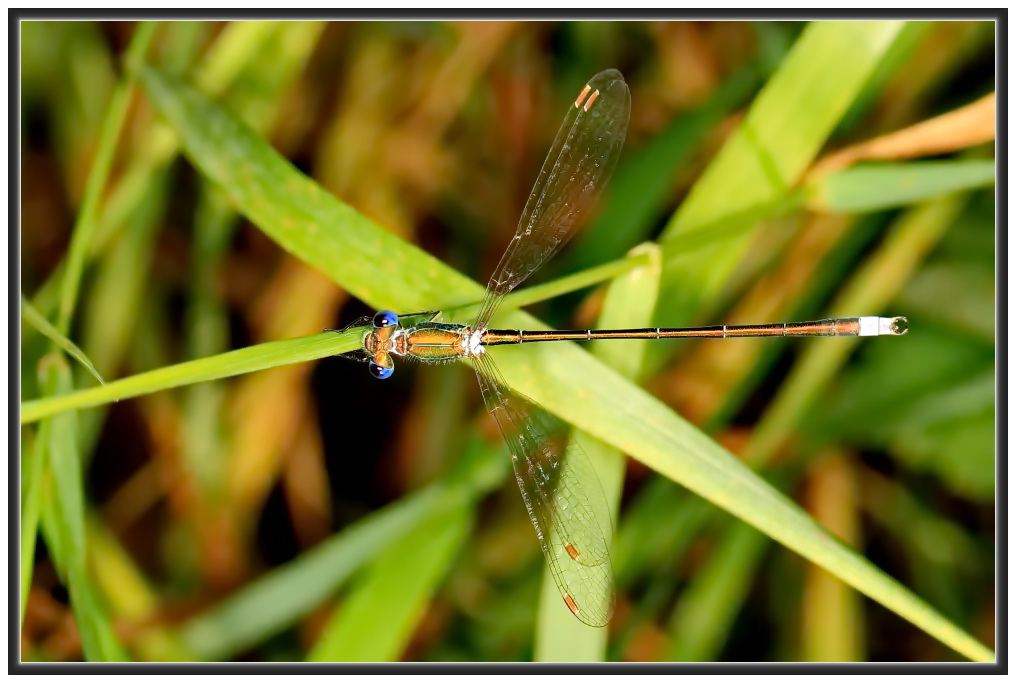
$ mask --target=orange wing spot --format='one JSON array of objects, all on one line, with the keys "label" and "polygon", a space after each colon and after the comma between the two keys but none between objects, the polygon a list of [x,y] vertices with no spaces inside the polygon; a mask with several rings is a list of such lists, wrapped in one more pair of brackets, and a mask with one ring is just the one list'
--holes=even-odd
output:
[{"label": "orange wing spot", "polygon": [[563,594],[563,598],[566,604],[569,609],[573,614],[578,615],[579,609],[577,605],[573,599],[567,594]]},{"label": "orange wing spot", "polygon": [[599,90],[595,90],[589,98],[585,103],[583,109],[588,112],[592,105],[599,95]]},{"label": "orange wing spot", "polygon": [[592,88],[587,84],[578,96],[574,104],[577,109],[582,103]]},{"label": "orange wing spot", "polygon": [[579,554],[572,544],[568,543],[563,545],[566,551],[573,560],[577,560],[579,558]]}]

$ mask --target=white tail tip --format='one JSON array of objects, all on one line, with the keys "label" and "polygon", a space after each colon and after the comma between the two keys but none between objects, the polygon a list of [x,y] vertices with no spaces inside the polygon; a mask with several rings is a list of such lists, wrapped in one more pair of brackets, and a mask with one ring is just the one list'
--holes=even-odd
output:
[{"label": "white tail tip", "polygon": [[908,330],[908,320],[904,317],[889,317],[863,316],[858,319],[859,323],[859,327],[858,336],[898,336],[906,334]]}]

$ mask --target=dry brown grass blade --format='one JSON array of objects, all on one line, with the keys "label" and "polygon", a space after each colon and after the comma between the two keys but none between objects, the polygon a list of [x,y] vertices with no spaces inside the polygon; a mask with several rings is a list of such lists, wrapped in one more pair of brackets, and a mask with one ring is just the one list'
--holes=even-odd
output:
[{"label": "dry brown grass blade", "polygon": [[301,547],[311,547],[329,535],[331,520],[331,495],[324,457],[324,448],[319,430],[317,410],[312,410],[304,416],[292,445],[291,454],[285,461],[282,482],[294,532]]},{"label": "dry brown grass blade", "polygon": [[814,177],[842,169],[862,160],[882,160],[915,158],[952,152],[995,140],[995,92],[973,103],[898,131],[846,148],[826,156],[816,164],[810,175]]},{"label": "dry brown grass blade", "polygon": [[[235,510],[243,512],[236,519],[248,519],[265,498],[284,468],[284,461],[297,433],[302,416],[308,413],[308,381],[314,367],[312,363],[275,369],[264,373],[249,375],[238,381],[231,398],[231,423],[237,426],[233,439],[229,480],[230,499]],[[331,281],[314,269],[293,258],[286,258],[265,291],[270,292],[255,311],[259,335],[265,338],[282,338],[317,332],[334,323],[334,315],[343,294]],[[264,401],[265,396],[274,397],[271,401]]]},{"label": "dry brown grass blade", "polygon": [[[802,605],[802,645],[801,659],[807,661],[858,661],[864,659],[864,650],[860,636],[862,632],[860,598],[851,588],[825,570],[813,564],[807,567]],[[848,453],[830,452],[811,467],[806,482],[807,507],[818,522],[850,546],[859,547],[861,539],[861,528],[859,508],[858,475],[854,461]]]}]

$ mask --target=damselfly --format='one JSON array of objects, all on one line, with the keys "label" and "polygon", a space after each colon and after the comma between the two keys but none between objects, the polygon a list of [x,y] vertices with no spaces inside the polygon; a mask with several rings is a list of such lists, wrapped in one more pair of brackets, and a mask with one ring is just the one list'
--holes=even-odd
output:
[{"label": "damselfly", "polygon": [[437,311],[398,316],[389,310],[378,311],[363,337],[362,348],[373,376],[382,379],[392,376],[395,356],[427,362],[441,362],[464,358],[472,359],[487,410],[494,416],[506,441],[523,499],[556,584],[568,609],[586,624],[603,627],[609,620],[614,603],[608,540],[610,525],[605,497],[578,446],[554,438],[546,413],[533,402],[510,391],[486,349],[490,346],[559,340],[628,339],[903,335],[907,330],[907,319],[869,316],[803,322],[680,328],[535,331],[487,328],[504,297],[526,279],[562,247],[594,205],[613,170],[623,144],[629,118],[630,94],[621,73],[608,69],[591,78],[574,101],[556,137],[520,219],[519,227],[489,282],[480,313],[471,325],[437,322]]}]

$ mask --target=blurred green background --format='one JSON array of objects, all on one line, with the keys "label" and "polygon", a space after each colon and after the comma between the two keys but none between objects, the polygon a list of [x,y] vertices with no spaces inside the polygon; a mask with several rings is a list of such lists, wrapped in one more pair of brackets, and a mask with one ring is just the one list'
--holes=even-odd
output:
[{"label": "blurred green background", "polygon": [[[50,340],[71,339],[106,382],[247,346],[340,328],[372,309],[243,216],[244,200],[204,178],[220,154],[179,145],[150,79],[135,85],[126,67],[129,53],[218,101],[323,188],[381,227],[483,283],[505,247],[566,108],[586,79],[603,68],[620,68],[632,92],[631,122],[621,162],[596,219],[533,280],[544,283],[619,259],[643,241],[659,243],[663,272],[646,325],[745,323],[855,315],[907,315],[912,332],[899,339],[658,343],[647,348],[629,377],[754,467],[834,534],[990,649],[995,647],[995,366],[994,23],[915,21],[871,26],[778,22],[25,22],[21,23],[21,398],[28,401],[97,385],[91,374]],[[362,364],[330,357],[177,388],[21,425],[22,660],[36,662],[93,659],[245,661],[520,661],[583,658],[628,661],[964,661],[963,655],[640,462],[627,459],[613,551],[618,597],[614,620],[580,656],[539,615],[543,559],[468,366],[400,366],[390,382],[375,382]],[[602,285],[542,301],[530,310],[550,325],[593,326],[608,307]],[[850,301],[878,309],[838,310]]]}]

